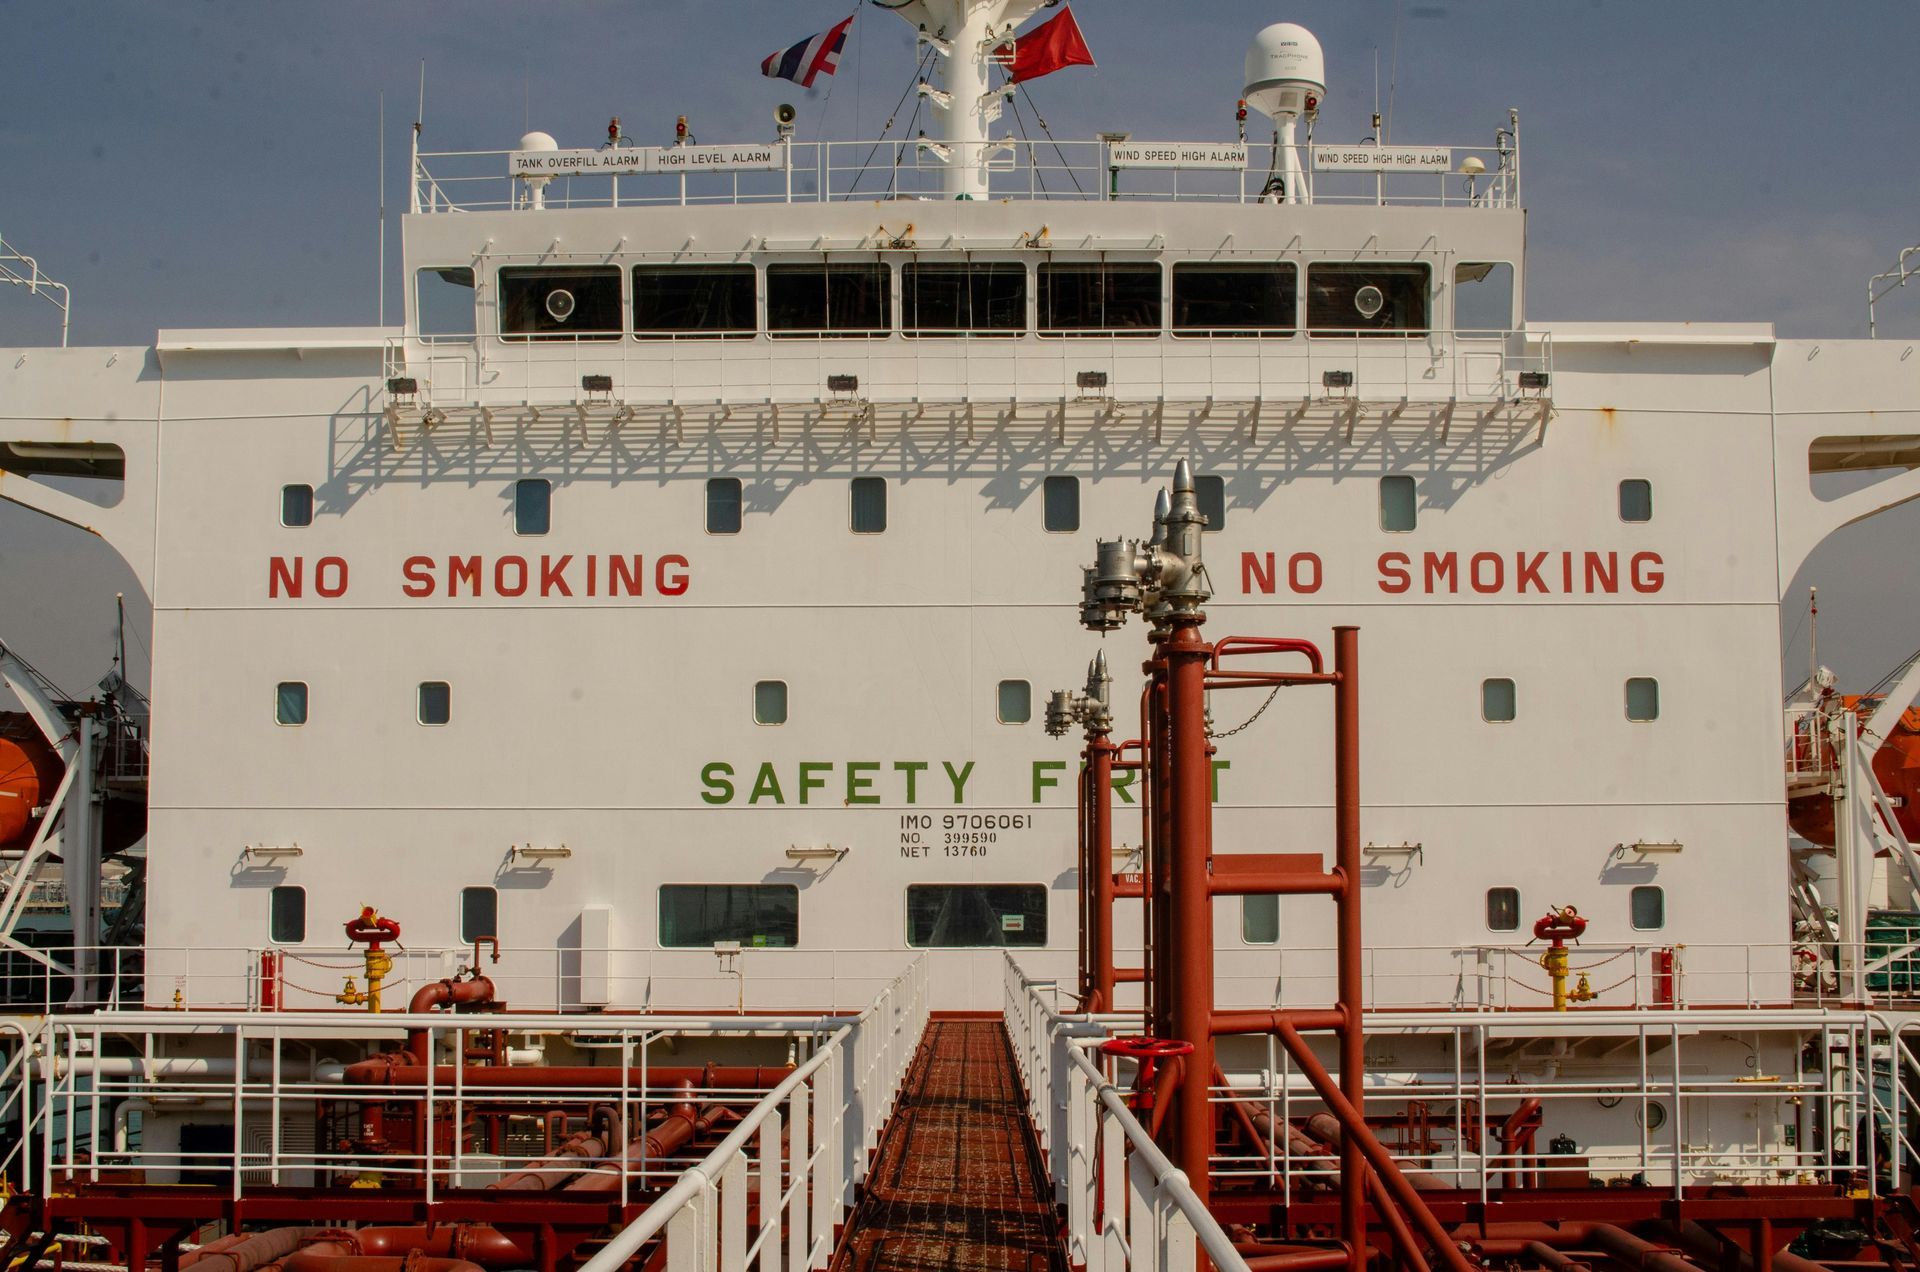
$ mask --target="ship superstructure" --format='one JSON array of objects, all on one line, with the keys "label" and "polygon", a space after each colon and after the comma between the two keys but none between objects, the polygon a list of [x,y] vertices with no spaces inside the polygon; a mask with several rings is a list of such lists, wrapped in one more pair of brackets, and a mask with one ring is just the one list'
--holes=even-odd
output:
[{"label": "ship superstructure", "polygon": [[[1228,1030],[1209,1081],[1215,1152],[1156,1162],[1152,1101],[1073,1114],[1099,1083],[1067,1038],[1141,1032],[1153,851],[1152,759],[1099,741],[1161,744],[1139,666],[1165,656],[1080,607],[1122,578],[1100,537],[1126,531],[1204,566],[1209,631],[1299,638],[1364,659],[1348,887],[1366,916],[1363,952],[1304,883],[1211,898],[1211,1002],[1238,1014],[1364,1008],[1371,1124],[1428,1200],[1398,1208],[1480,1228],[1476,1259],[1558,1266],[1493,1225],[1588,1215],[1724,1223],[1758,1266],[1817,1220],[1885,1221],[1907,1184],[1916,864],[1876,751],[1916,686],[1896,684],[1878,716],[1818,683],[1781,710],[1781,602],[1796,569],[1831,531],[1920,495],[1920,366],[1898,342],[1778,340],[1768,324],[1543,322],[1528,315],[1518,113],[1473,145],[1327,144],[1311,135],[1327,87],[1311,35],[1283,23],[1255,41],[1242,94],[1272,139],[1027,143],[997,136],[1007,47],[1037,3],[911,0],[940,134],[886,143],[801,141],[789,111],[746,143],[572,147],[535,132],[510,151],[414,155],[400,328],[161,331],[151,348],[29,350],[5,361],[4,497],[103,536],[127,558],[155,608],[144,942],[40,962],[15,977],[13,1180],[37,1199],[26,1234],[93,1217],[122,1267],[169,1258],[205,1224],[488,1223],[507,1246],[431,1249],[498,1267],[576,1264],[629,1219],[644,1227],[747,1168],[738,1139],[811,1089],[820,1154],[787,1166],[816,1208],[757,1194],[754,1224],[823,1267],[928,1012],[1007,1012],[1077,1263],[1118,1267],[1090,1136],[1151,1174],[1153,1210],[1227,1240],[1183,1190],[1190,1178],[1254,1261],[1331,1257],[1255,1245],[1318,1238],[1363,1169],[1312,1116],[1332,1108],[1271,1030]],[[1322,850],[1347,828],[1327,722],[1278,681],[1271,696],[1208,691],[1204,715],[1211,870]],[[23,833],[36,864],[92,798],[50,799]],[[33,479],[79,466],[118,483],[108,508]],[[1789,835],[1788,797],[1824,816],[1817,846]],[[1834,499],[1816,477],[1907,470]],[[602,1262],[655,1251],[656,1228],[617,1239]],[[1119,1049],[1104,1073],[1131,1083],[1150,1054]],[[392,1236],[312,1259],[406,1254]],[[713,1180],[673,1182],[714,1145]]]}]

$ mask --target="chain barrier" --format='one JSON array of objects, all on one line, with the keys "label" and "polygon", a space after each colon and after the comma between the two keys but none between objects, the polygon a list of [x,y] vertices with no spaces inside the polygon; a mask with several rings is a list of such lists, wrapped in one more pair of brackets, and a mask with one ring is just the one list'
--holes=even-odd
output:
[{"label": "chain barrier", "polygon": [[1215,731],[1209,723],[1205,736],[1218,739],[1230,737],[1242,732],[1256,722],[1272,704],[1283,686],[1276,685],[1262,704],[1248,719],[1238,726],[1223,732]]}]

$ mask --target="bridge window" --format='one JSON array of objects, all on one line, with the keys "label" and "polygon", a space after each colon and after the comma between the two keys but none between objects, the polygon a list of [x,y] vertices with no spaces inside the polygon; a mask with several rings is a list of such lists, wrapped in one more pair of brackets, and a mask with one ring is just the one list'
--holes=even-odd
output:
[{"label": "bridge window", "polygon": [[1630,923],[1635,930],[1656,930],[1664,927],[1665,914],[1663,889],[1655,885],[1634,886],[1630,894]]},{"label": "bridge window", "polygon": [[997,690],[997,719],[1004,724],[1025,724],[1031,720],[1031,683],[1024,680],[1011,679],[999,682]]},{"label": "bridge window", "polygon": [[1619,483],[1619,516],[1624,523],[1645,523],[1651,520],[1653,511],[1650,481],[1645,479],[1627,479]]},{"label": "bridge window", "polygon": [[1489,888],[1486,894],[1486,925],[1489,930],[1500,932],[1516,931],[1520,923],[1519,894],[1517,888],[1507,887]]},{"label": "bridge window", "polygon": [[1217,475],[1200,475],[1195,478],[1196,500],[1200,513],[1207,519],[1203,532],[1219,532],[1224,528],[1226,517],[1226,508],[1223,478]]},{"label": "bridge window", "polygon": [[1038,267],[1039,329],[1044,334],[1066,334],[1092,331],[1146,335],[1158,332],[1162,325],[1162,279],[1160,266],[1150,263],[1086,263],[1043,264]]},{"label": "bridge window", "polygon": [[1453,279],[1454,328],[1461,332],[1505,332],[1513,329],[1514,274],[1512,265],[1504,262],[1491,263],[1459,263],[1455,265]]},{"label": "bridge window", "polygon": [[281,520],[284,527],[297,528],[310,526],[313,519],[313,487],[303,484],[291,484],[283,486]]},{"label": "bridge window", "polygon": [[1626,680],[1625,691],[1626,716],[1630,721],[1643,722],[1656,720],[1659,715],[1659,688],[1657,679],[1647,677],[1637,677]]},{"label": "bridge window", "polygon": [[705,948],[721,941],[736,941],[749,948],[791,948],[798,945],[798,888],[794,885],[741,884],[665,884],[659,888],[659,942],[665,948]]},{"label": "bridge window", "polygon": [[742,527],[742,484],[739,478],[710,478],[706,484],[706,530],[708,534],[727,535],[739,533]]},{"label": "bridge window", "polygon": [[754,694],[754,716],[756,724],[767,725],[784,725],[788,718],[788,687],[785,682],[774,680],[764,680],[756,683]]},{"label": "bridge window", "polygon": [[876,477],[861,477],[850,480],[850,528],[854,534],[881,534],[887,529],[887,487],[884,479]]},{"label": "bridge window", "polygon": [[1424,334],[1429,326],[1429,267],[1424,264],[1310,264],[1307,273],[1307,320],[1311,336],[1367,336]]},{"label": "bridge window", "polygon": [[501,268],[499,306],[501,335],[508,340],[610,340],[618,338],[623,328],[621,272],[617,266],[541,266]]},{"label": "bridge window", "polygon": [[419,683],[417,694],[417,720],[421,725],[437,726],[449,724],[450,718],[450,686],[448,682],[431,681]]},{"label": "bridge window", "polygon": [[308,685],[303,682],[281,682],[276,686],[275,707],[275,719],[278,724],[288,726],[304,725],[308,718]]},{"label": "bridge window", "polygon": [[548,534],[551,524],[551,483],[544,479],[520,479],[515,482],[513,490],[513,509],[516,535],[535,536]]},{"label": "bridge window", "polygon": [[1273,945],[1279,942],[1279,897],[1275,895],[1248,895],[1242,897],[1242,941],[1248,944]]},{"label": "bridge window", "polygon": [[1380,511],[1380,526],[1383,531],[1401,533],[1414,531],[1417,523],[1417,503],[1414,477],[1404,475],[1389,475],[1381,478],[1379,489]]},{"label": "bridge window", "polygon": [[964,333],[1012,335],[1026,330],[1027,274],[1024,264],[1005,263],[942,264],[910,263],[902,271],[903,331],[909,335],[932,335]]},{"label": "bridge window", "polygon": [[277,944],[292,944],[304,942],[306,934],[306,890],[301,886],[284,885],[272,888],[270,895],[270,940]]},{"label": "bridge window", "polygon": [[1515,682],[1508,678],[1489,678],[1482,682],[1482,718],[1488,722],[1512,722],[1516,717],[1517,698]]},{"label": "bridge window", "polygon": [[1045,478],[1043,485],[1043,523],[1046,531],[1057,533],[1077,532],[1080,525],[1080,483],[1077,477],[1065,475],[1053,475]]},{"label": "bridge window", "polygon": [[417,334],[424,338],[444,337],[471,338],[476,334],[476,287],[474,270],[469,267],[428,267],[416,272],[416,316]]},{"label": "bridge window", "polygon": [[1175,264],[1172,277],[1173,325],[1175,332],[1221,336],[1292,335],[1296,328],[1297,268],[1291,263],[1250,263],[1229,265]]},{"label": "bridge window", "polygon": [[498,940],[498,890],[489,886],[463,887],[461,894],[461,941],[468,944],[481,939]]},{"label": "bridge window", "polygon": [[801,264],[767,266],[768,330],[776,334],[886,335],[891,328],[891,276],[889,268],[880,262],[829,265]]},{"label": "bridge window", "polygon": [[642,265],[632,271],[634,330],[637,339],[657,339],[680,335],[748,337],[756,332],[755,270],[750,264],[655,267]]},{"label": "bridge window", "polygon": [[930,884],[907,887],[907,935],[910,948],[1035,947],[1047,944],[1047,888],[1043,885]]}]

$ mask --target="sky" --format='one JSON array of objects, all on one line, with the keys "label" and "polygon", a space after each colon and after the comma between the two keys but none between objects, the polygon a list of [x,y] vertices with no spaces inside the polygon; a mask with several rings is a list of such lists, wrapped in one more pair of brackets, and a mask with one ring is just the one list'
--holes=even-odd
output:
[{"label": "sky", "polygon": [[[424,58],[427,149],[509,149],[530,125],[573,147],[597,145],[612,114],[638,143],[667,143],[681,113],[703,141],[768,139],[775,103],[796,102],[802,139],[872,138],[900,100],[914,68],[911,28],[879,8],[859,12],[839,74],[807,94],[757,74],[763,56],[843,19],[854,0],[643,0],[507,4],[496,0],[332,0],[324,5],[196,0],[0,0],[12,58],[0,85],[0,235],[74,290],[73,344],[150,344],[158,327],[361,324],[380,317],[379,212],[384,167],[389,318],[399,295],[398,219]],[[1911,140],[1920,94],[1903,63],[1920,37],[1920,4],[1894,0],[1815,6],[1766,0],[1461,0],[1079,1],[1075,10],[1100,66],[1068,69],[1031,86],[1031,100],[1062,139],[1118,129],[1146,139],[1230,138],[1245,46],[1268,21],[1300,21],[1324,43],[1329,83],[1317,139],[1347,141],[1369,134],[1377,67],[1395,142],[1479,145],[1520,109],[1529,240],[1528,316],[1535,320],[1770,320],[1787,337],[1864,337],[1866,280],[1920,239]],[[70,689],[86,686],[109,665],[116,590],[128,594],[136,681],[148,614],[130,575],[99,542],[0,503],[0,633]],[[1840,534],[1818,553],[1793,588],[1822,587],[1821,654],[1849,686],[1870,683],[1920,643],[1920,580],[1909,566],[1920,510],[1912,505]],[[0,289],[0,347],[56,342],[57,314],[17,289]],[[1920,282],[1885,302],[1881,337],[1920,337]],[[1788,607],[1789,665],[1806,661],[1798,602]]]}]

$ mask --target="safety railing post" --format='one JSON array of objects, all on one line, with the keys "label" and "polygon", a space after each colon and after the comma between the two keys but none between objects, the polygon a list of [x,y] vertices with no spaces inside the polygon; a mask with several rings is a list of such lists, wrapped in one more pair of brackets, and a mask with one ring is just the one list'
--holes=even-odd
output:
[{"label": "safety railing post", "polygon": [[1077,1067],[1068,1071],[1067,1162],[1067,1206],[1069,1253],[1075,1263],[1086,1264],[1093,1185],[1090,1128],[1086,1126],[1089,1110],[1090,1087],[1084,1074]]},{"label": "safety railing post", "polygon": [[746,1266],[749,1177],[748,1163],[744,1153],[736,1153],[723,1168],[720,1184],[719,1243],[720,1268],[725,1272],[745,1272]]},{"label": "safety railing post", "polygon": [[1089,1272],[1119,1272],[1126,1267],[1127,1258],[1124,1222],[1127,1211],[1127,1178],[1124,1131],[1116,1114],[1103,1107],[1099,1114],[1099,1161],[1100,1230],[1098,1239],[1089,1251]]},{"label": "safety railing post", "polygon": [[803,1082],[794,1088],[789,1101],[789,1159],[790,1197],[788,1230],[791,1235],[787,1272],[804,1272],[810,1266],[812,1229],[808,1220],[808,1192],[811,1182],[809,1160],[810,1129],[808,1123],[808,1088]]},{"label": "safety railing post", "polygon": [[1158,1233],[1159,1220],[1158,1211],[1159,1200],[1149,1166],[1138,1154],[1131,1157],[1127,1173],[1128,1189],[1128,1245],[1131,1253],[1130,1272],[1159,1272],[1161,1266]]},{"label": "safety railing post", "polygon": [[782,1164],[781,1135],[784,1120],[776,1109],[771,1111],[761,1125],[758,1137],[760,1244],[758,1263],[759,1272],[781,1272],[782,1192]]}]

